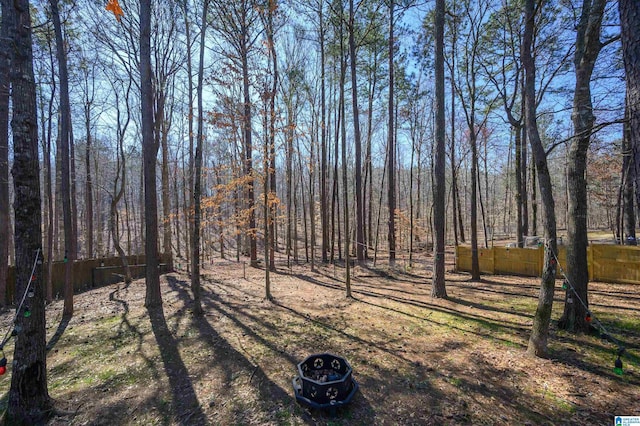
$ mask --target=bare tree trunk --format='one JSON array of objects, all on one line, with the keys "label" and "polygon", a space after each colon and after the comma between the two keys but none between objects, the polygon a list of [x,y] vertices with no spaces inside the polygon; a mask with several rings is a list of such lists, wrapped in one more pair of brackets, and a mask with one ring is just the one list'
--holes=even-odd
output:
[{"label": "bare tree trunk", "polygon": [[637,245],[635,226],[636,222],[633,193],[634,193],[635,172],[633,164],[630,121],[628,120],[630,106],[627,98],[625,113],[626,120],[624,125],[623,146],[623,170],[621,194],[622,204],[623,231],[620,237],[624,239],[623,244],[632,245]]},{"label": "bare tree trunk", "polygon": [[640,25],[640,2],[632,0],[619,0],[619,9],[621,25],[621,33],[623,56],[625,69],[628,99],[627,99],[630,141],[633,154],[633,175],[635,179],[635,185],[636,203],[640,207],[640,36],[637,29]]},{"label": "bare tree trunk", "polygon": [[362,164],[361,134],[359,120],[359,116],[356,62],[355,27],[354,4],[354,0],[349,0],[349,23],[348,27],[349,37],[349,52],[351,76],[354,136],[355,152],[355,188],[356,210],[356,253],[358,262],[363,262],[365,258],[363,205],[362,194]]},{"label": "bare tree trunk", "polygon": [[574,136],[569,148],[567,179],[569,196],[568,203],[569,211],[567,229],[568,242],[567,251],[567,277],[569,284],[563,315],[559,322],[559,327],[572,331],[588,331],[592,325],[586,319],[588,311],[588,281],[587,248],[588,244],[587,233],[587,184],[586,177],[587,155],[595,119],[591,97],[590,83],[593,69],[601,48],[600,31],[606,0],[584,0],[576,37],[576,49],[574,55],[576,78],[572,116]]},{"label": "bare tree trunk", "polygon": [[146,288],[145,307],[150,308],[155,308],[162,305],[162,299],[160,288],[158,249],[158,226],[156,180],[156,165],[158,145],[154,137],[153,92],[150,33],[151,29],[151,0],[140,0],[140,53],[142,132],[144,192],[144,206],[146,274]]},{"label": "bare tree trunk", "polygon": [[55,84],[49,100],[48,111],[48,120],[46,140],[46,148],[44,152],[45,191],[47,203],[47,242],[45,270],[46,303],[50,303],[53,299],[53,284],[52,280],[53,272],[54,224],[54,206],[52,173],[51,156],[52,127],[53,105],[55,93]]},{"label": "bare tree trunk", "polygon": [[329,218],[328,197],[327,174],[328,167],[327,136],[326,103],[325,46],[324,12],[324,3],[322,0],[319,4],[319,35],[321,63],[321,130],[321,144],[320,189],[320,199],[322,238],[322,262],[328,262],[328,252],[330,244],[329,237]]},{"label": "bare tree trunk", "polygon": [[525,28],[522,47],[522,60],[525,72],[525,101],[526,111],[525,120],[528,138],[531,144],[536,166],[541,192],[544,210],[543,220],[544,224],[545,250],[538,305],[536,311],[527,350],[527,354],[542,357],[547,355],[547,343],[554,295],[557,264],[556,256],[557,250],[555,212],[555,207],[550,176],[548,171],[546,154],[539,135],[536,116],[535,75],[535,63],[532,54],[532,46],[535,27],[535,0],[525,0]]},{"label": "bare tree trunk", "polygon": [[57,0],[51,0],[50,5],[56,40],[56,46],[60,85],[60,131],[59,142],[61,146],[61,188],[65,241],[65,271],[64,304],[63,314],[70,317],[74,312],[73,295],[72,266],[76,256],[72,218],[70,170],[70,147],[71,143],[70,132],[71,124],[66,53],[63,39]]},{"label": "bare tree trunk", "polygon": [[40,262],[42,254],[41,210],[36,101],[36,89],[33,68],[31,10],[29,0],[2,0],[3,19],[6,13],[11,19],[10,41],[13,51],[11,66],[12,109],[13,159],[12,173],[14,186],[14,194],[16,289],[14,302],[18,305],[29,288],[34,292],[29,304],[30,317],[25,316],[23,311],[16,314],[14,327],[21,332],[15,340],[11,384],[7,400],[7,409],[4,420],[8,424],[45,424],[52,406],[47,387],[45,310],[44,295]]},{"label": "bare tree trunk", "polygon": [[117,112],[118,144],[118,154],[116,166],[116,177],[114,181],[113,195],[110,204],[109,227],[114,247],[120,258],[124,272],[124,281],[127,285],[132,282],[132,277],[126,254],[122,248],[120,243],[119,220],[118,205],[120,201],[125,193],[126,185],[126,159],[124,149],[124,135],[130,120],[130,113],[128,101],[131,85],[131,81],[127,87],[126,100],[127,98],[126,118],[125,122],[121,124],[119,105]]},{"label": "bare tree trunk", "polygon": [[0,201],[0,248],[0,307],[4,307],[7,303],[6,296],[6,289],[8,277],[8,265],[10,234],[9,195],[9,134],[8,130],[9,122],[10,69],[11,49],[9,39],[12,34],[9,29],[11,22],[11,16],[9,11],[10,3],[6,0],[2,0],[2,20],[0,24],[0,59]]},{"label": "bare tree trunk", "polygon": [[93,239],[94,227],[93,218],[94,214],[93,207],[93,185],[91,171],[91,147],[92,143],[91,126],[91,107],[93,99],[89,97],[88,84],[88,75],[84,85],[87,93],[85,101],[84,111],[85,115],[85,131],[86,137],[85,160],[85,201],[86,239],[85,244],[88,258],[93,258],[94,254]]},{"label": "bare tree trunk", "polygon": [[389,85],[388,116],[389,120],[388,127],[387,147],[389,160],[388,173],[388,207],[389,213],[388,224],[389,266],[394,267],[396,258],[396,235],[395,224],[396,198],[396,183],[395,176],[396,170],[395,149],[395,142],[394,138],[395,134],[394,115],[395,111],[394,104],[394,15],[395,0],[390,0],[389,9],[389,38],[388,43],[389,59]]},{"label": "bare tree trunk", "polygon": [[245,148],[245,173],[249,178],[246,187],[246,192],[245,194],[247,206],[249,210],[249,230],[250,261],[252,266],[257,266],[257,244],[255,232],[256,224],[254,206],[255,206],[254,185],[254,177],[252,159],[252,128],[251,124],[252,118],[250,90],[249,71],[248,57],[245,53],[242,58],[243,89],[244,101],[244,111],[243,124]]},{"label": "bare tree trunk", "polygon": [[[275,139],[277,114],[275,103],[277,90],[279,82],[278,65],[274,36],[275,36],[275,31],[273,19],[278,7],[277,0],[268,0],[267,9],[267,14],[266,31],[269,54],[271,59],[272,73],[272,85],[269,97],[269,129],[268,134],[269,148],[267,153],[269,160],[267,169],[269,184],[270,198],[275,199],[277,193],[276,176],[275,178],[276,166]],[[275,219],[277,215],[277,206],[275,202],[269,203],[270,217],[268,233],[270,237],[265,241],[271,253],[270,260],[268,267],[275,272]],[[269,292],[267,299],[272,298]]]},{"label": "bare tree trunk", "polygon": [[522,147],[521,128],[514,128],[515,138],[515,166],[516,188],[516,211],[517,209],[516,218],[516,237],[517,247],[524,248],[524,235],[525,231],[523,223],[524,223],[524,209],[523,202],[526,198],[526,184],[522,182]]},{"label": "bare tree trunk", "polygon": [[197,131],[196,148],[194,162],[194,180],[193,197],[192,202],[194,206],[194,211],[193,234],[191,240],[192,245],[191,248],[192,255],[191,260],[191,288],[194,300],[193,311],[194,315],[198,316],[202,316],[203,312],[201,298],[200,270],[201,256],[200,250],[201,232],[201,221],[202,211],[201,207],[202,185],[202,174],[204,130],[203,91],[205,46],[207,19],[209,0],[204,0],[200,33],[200,47],[197,83],[197,98],[198,106]]},{"label": "bare tree trunk", "polygon": [[161,122],[156,124],[160,129],[161,165],[161,182],[162,204],[162,212],[163,248],[162,252],[166,255],[172,255],[172,248],[171,210],[171,205],[169,185],[169,158],[168,135],[167,115],[172,113],[165,114],[165,110],[166,106],[164,100],[162,107],[158,114],[157,118]]},{"label": "bare tree trunk", "polygon": [[445,0],[436,0],[436,6],[434,19],[435,39],[435,85],[436,99],[435,112],[436,116],[435,125],[435,143],[436,141],[434,172],[435,178],[435,185],[433,189],[434,229],[435,237],[433,266],[432,289],[431,293],[432,297],[447,298],[445,279],[445,175],[446,171],[445,158],[445,105],[444,82],[444,24]]}]

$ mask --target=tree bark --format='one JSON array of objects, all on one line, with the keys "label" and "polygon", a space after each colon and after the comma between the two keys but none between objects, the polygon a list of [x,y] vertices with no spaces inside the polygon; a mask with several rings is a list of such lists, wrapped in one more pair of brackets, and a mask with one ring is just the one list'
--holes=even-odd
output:
[{"label": "tree bark", "polygon": [[92,99],[89,98],[88,87],[88,75],[85,82],[86,96],[84,108],[85,118],[85,133],[86,137],[85,160],[85,200],[86,242],[85,240],[87,257],[91,259],[95,257],[93,242],[94,242],[93,199],[93,186],[91,170],[91,150],[92,146],[91,123],[91,111]]},{"label": "tree bark", "polygon": [[150,308],[162,306],[162,298],[160,290],[159,263],[158,254],[158,224],[156,174],[156,164],[158,149],[158,144],[154,137],[153,90],[151,60],[151,45],[150,41],[151,19],[151,0],[140,0],[140,56],[142,131],[143,159],[144,202],[145,210],[144,218],[145,240],[146,286],[145,307]]},{"label": "tree bark", "polygon": [[622,46],[627,88],[628,116],[628,123],[633,154],[633,159],[635,180],[636,202],[640,206],[640,33],[638,29],[640,26],[640,2],[633,0],[619,0],[619,7],[621,26],[621,32]]},{"label": "tree bark", "polygon": [[71,121],[71,113],[70,109],[67,64],[66,54],[61,26],[57,0],[51,0],[50,5],[55,34],[60,86],[60,117],[59,136],[58,140],[61,146],[61,189],[64,229],[65,251],[64,261],[65,265],[64,304],[63,315],[71,316],[74,310],[73,301],[73,295],[72,266],[76,256],[75,249],[72,216],[70,169]]},{"label": "tree bark", "polygon": [[255,210],[254,179],[252,155],[253,155],[252,140],[252,111],[250,91],[249,68],[247,46],[242,47],[242,54],[241,58],[242,64],[242,74],[244,102],[243,113],[243,125],[245,149],[244,155],[245,167],[245,173],[248,178],[246,185],[246,206],[249,210],[249,233],[250,261],[252,266],[257,266],[257,250],[256,229]]},{"label": "tree bark", "polygon": [[622,231],[620,237],[624,240],[621,244],[632,245],[637,245],[635,227],[636,223],[634,195],[635,170],[633,166],[633,162],[631,138],[631,131],[629,119],[629,111],[630,107],[627,94],[627,100],[625,110],[625,122],[623,126],[623,143],[622,147],[623,155],[621,199],[622,205],[622,214],[617,217],[622,216],[623,222]]},{"label": "tree bark", "polygon": [[[276,0],[269,0],[267,6],[267,22],[266,29],[268,48],[271,62],[273,77],[271,90],[269,98],[269,136],[268,134],[269,145],[267,154],[269,159],[267,170],[269,183],[268,191],[270,192],[268,199],[275,200],[277,194],[276,167],[275,139],[277,118],[275,101],[279,82],[278,65],[275,43],[275,32],[273,18],[278,8],[278,4]],[[269,204],[269,215],[268,238],[265,243],[270,252],[268,268],[275,272],[275,219],[277,216],[277,204],[274,202]]]},{"label": "tree bark", "polygon": [[9,39],[13,31],[8,30],[11,23],[10,4],[8,0],[2,0],[2,20],[0,24],[0,140],[0,307],[4,307],[7,303],[6,296],[6,290],[8,275],[8,265],[10,233],[9,196],[9,134],[8,130],[9,122],[10,64],[11,51]]},{"label": "tree bark", "polygon": [[[349,0],[349,50],[352,92],[353,122],[354,127],[355,165],[355,188],[356,210],[356,254],[358,262],[362,263],[365,259],[364,228],[364,224],[362,190],[362,153],[361,134],[359,120],[359,115],[357,81],[355,32],[355,23],[354,0]],[[390,212],[391,216],[394,213]]]},{"label": "tree bark", "polygon": [[119,104],[119,95],[114,86],[114,91],[116,98],[116,116],[118,147],[115,178],[113,185],[113,195],[110,203],[109,226],[114,247],[121,261],[124,273],[124,281],[126,285],[132,282],[132,277],[126,253],[122,247],[120,241],[118,205],[125,193],[127,184],[126,173],[126,158],[124,148],[125,136],[126,130],[130,122],[131,116],[129,105],[129,97],[132,83],[129,79],[126,90],[125,99],[126,116],[123,124]]},{"label": "tree bark", "polygon": [[[14,303],[18,304],[30,287],[34,294],[16,315],[15,326],[16,331],[12,375],[5,420],[10,424],[41,424],[45,422],[52,404],[48,394],[45,343],[46,336],[44,292],[41,261],[42,257],[41,210],[36,101],[36,88],[33,70],[32,31],[29,0],[16,0],[10,3],[3,1],[3,14],[8,13],[12,20],[12,41],[13,51],[11,74],[13,116],[12,122],[13,144],[13,164],[15,236],[16,288]],[[24,315],[28,308],[31,316]]]},{"label": "tree bark", "polygon": [[568,193],[567,254],[567,279],[569,283],[563,314],[559,322],[559,327],[572,331],[588,331],[591,325],[586,319],[588,311],[588,281],[587,248],[588,244],[587,233],[587,185],[586,176],[587,154],[591,138],[591,133],[595,119],[591,97],[590,83],[593,69],[601,48],[600,31],[606,0],[584,0],[577,32],[574,59],[576,78],[573,103],[572,120],[574,128],[574,136],[569,146],[567,176]]},{"label": "tree bark", "polygon": [[197,86],[198,117],[197,122],[197,136],[196,141],[194,180],[193,199],[194,211],[193,234],[191,240],[191,250],[192,254],[191,261],[191,288],[194,300],[193,314],[200,317],[203,313],[201,298],[200,271],[201,254],[200,253],[201,231],[201,221],[202,211],[201,207],[202,185],[202,174],[204,131],[203,90],[204,73],[205,39],[209,1],[205,0],[203,6],[203,11],[200,36],[200,47]]},{"label": "tree bark", "polygon": [[388,233],[389,267],[395,266],[396,254],[396,237],[395,222],[396,200],[396,191],[395,176],[396,170],[394,130],[394,114],[395,112],[394,103],[394,9],[395,5],[394,0],[391,0],[389,7],[389,35],[388,46],[389,56],[388,60],[389,74],[388,126],[387,148],[389,161],[388,172],[388,208],[389,212],[388,225]]},{"label": "tree bark", "polygon": [[329,219],[328,196],[327,174],[328,166],[327,134],[326,105],[325,45],[324,15],[323,11],[324,7],[324,1],[319,1],[319,29],[321,80],[321,137],[320,160],[321,164],[320,171],[320,199],[322,238],[322,262],[328,262],[329,240]]},{"label": "tree bark", "polygon": [[557,264],[555,253],[557,254],[555,207],[550,176],[547,165],[547,157],[538,131],[536,115],[535,76],[535,63],[532,54],[532,47],[535,28],[535,6],[536,0],[526,0],[524,8],[525,31],[523,36],[522,53],[522,59],[525,75],[525,124],[535,161],[543,206],[543,218],[545,242],[543,267],[538,304],[527,349],[527,353],[534,356],[543,357],[547,355],[547,343],[554,295]]},{"label": "tree bark", "polygon": [[444,24],[445,0],[436,0],[436,6],[434,19],[435,39],[435,93],[436,97],[435,114],[435,137],[436,141],[434,172],[435,178],[433,207],[434,217],[434,228],[435,238],[433,268],[432,289],[431,293],[433,297],[446,298],[447,296],[445,281],[445,261],[444,257],[445,245],[445,175],[446,171],[445,158],[445,104],[444,81]]}]

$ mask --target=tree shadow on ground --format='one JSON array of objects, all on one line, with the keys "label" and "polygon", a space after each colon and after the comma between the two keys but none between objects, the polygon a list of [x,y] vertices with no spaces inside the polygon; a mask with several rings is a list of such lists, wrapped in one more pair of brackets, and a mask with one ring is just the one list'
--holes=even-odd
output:
[{"label": "tree shadow on ground", "polygon": [[[295,400],[279,385],[268,376],[258,362],[239,352],[216,331],[208,321],[206,316],[199,317],[191,316],[191,325],[200,332],[198,339],[206,345],[212,348],[212,355],[209,361],[210,365],[215,366],[226,373],[224,380],[226,387],[231,390],[231,383],[240,370],[249,377],[249,384],[260,396],[260,406],[263,413],[271,414],[278,411],[283,407],[288,407],[295,411]],[[260,340],[259,336],[250,328],[237,319],[235,311],[222,309],[215,299],[217,296],[203,287],[201,295],[205,311],[209,316],[213,311],[230,319],[245,333],[255,339]],[[193,302],[186,282],[179,280],[172,276],[167,276],[169,287],[178,294],[179,299],[188,307],[192,306]],[[315,424],[310,419],[302,417],[307,424]],[[286,360],[291,361],[291,357]]]},{"label": "tree shadow on ground", "polygon": [[[423,425],[473,423],[474,414],[474,404],[485,404],[488,400],[497,401],[510,416],[515,412],[524,421],[548,422],[553,413],[537,413],[534,403],[513,393],[512,383],[521,379],[515,373],[499,369],[492,365],[492,359],[479,359],[469,363],[473,370],[467,371],[468,366],[447,360],[446,354],[464,349],[465,342],[448,342],[444,345],[427,349],[422,360],[418,362],[390,345],[383,344],[370,336],[353,333],[338,324],[338,317],[310,315],[294,303],[277,300],[267,312],[271,318],[280,318],[286,325],[309,322],[323,330],[323,348],[341,347],[354,368],[354,375],[361,385],[362,400],[357,397],[351,414],[360,421],[351,424],[374,424],[380,411],[393,409],[397,424],[419,424]],[[271,343],[260,336],[268,332],[273,326],[270,320],[259,318],[252,300],[247,298],[254,293],[228,282],[218,283],[224,298],[212,293],[210,307],[235,322],[247,333],[251,333],[273,351],[291,361],[290,352],[282,350],[282,345]],[[367,301],[358,298],[351,307],[355,308],[360,303],[421,319],[409,312],[403,312],[400,300],[396,309],[374,303],[369,297]],[[297,347],[314,346],[311,326],[308,332],[299,336],[301,343]],[[321,281],[311,277],[295,277],[315,285],[324,285]],[[475,375],[479,370],[481,376],[490,378],[488,383],[479,383]],[[327,288],[334,290],[344,290],[339,286],[325,283]],[[411,401],[410,405],[397,406],[398,401]],[[495,422],[501,422],[500,413],[496,411]],[[271,342],[277,342],[283,337],[279,335]],[[513,376],[509,382],[504,379]],[[362,407],[364,401],[368,407]],[[442,382],[447,384],[443,389]]]},{"label": "tree shadow on ground", "polygon": [[168,378],[172,395],[172,410],[175,418],[179,424],[188,425],[203,425],[207,424],[206,417],[199,402],[194,388],[189,376],[189,372],[182,359],[178,347],[178,343],[168,328],[164,313],[162,306],[159,307],[149,308],[148,312],[153,332],[159,347],[164,367],[165,372]]},{"label": "tree shadow on ground", "polygon": [[53,348],[58,342],[64,333],[68,326],[72,318],[72,315],[64,315],[61,319],[61,321],[58,326],[55,332],[50,339],[46,346],[46,350],[47,352],[53,349]]},{"label": "tree shadow on ground", "polygon": [[[516,331],[524,331],[523,324],[517,322],[509,321],[502,319],[498,320],[485,316],[466,313],[454,308],[426,302],[422,300],[391,294],[380,293],[371,289],[361,288],[364,286],[352,286],[352,294],[356,297],[357,295],[392,301],[397,303],[430,310],[459,317],[461,319],[474,322],[488,328],[499,328],[510,329]],[[337,290],[343,290],[342,286],[326,283],[315,278],[304,274],[292,274],[297,278],[315,285]],[[500,309],[487,308],[487,311],[491,311],[500,312]],[[380,305],[375,305],[387,309],[393,309]],[[512,314],[511,311],[506,313]],[[361,301],[363,299],[356,299]]]}]

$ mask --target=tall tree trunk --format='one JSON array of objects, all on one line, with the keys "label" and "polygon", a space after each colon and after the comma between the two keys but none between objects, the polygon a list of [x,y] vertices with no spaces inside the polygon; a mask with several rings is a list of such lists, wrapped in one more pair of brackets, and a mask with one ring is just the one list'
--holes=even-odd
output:
[{"label": "tall tree trunk", "polygon": [[[522,218],[522,228],[523,236],[528,235],[536,235],[536,225],[533,226],[534,231],[530,233],[529,224],[529,206],[527,185],[528,143],[528,136],[526,126],[521,126],[521,145],[520,171],[521,175],[520,179],[521,185]],[[532,172],[531,178],[532,186],[532,198],[533,216],[536,217],[537,211],[537,204],[533,201],[535,198],[535,174],[535,164],[531,166]],[[526,110],[525,102],[523,99],[522,104],[523,113],[521,117],[526,117]],[[525,79],[523,77],[523,88],[522,90],[524,94]],[[537,222],[535,218],[532,222]]]},{"label": "tall tree trunk", "polygon": [[186,258],[187,268],[188,270],[191,254],[190,238],[193,233],[193,222],[191,219],[191,196],[193,189],[193,177],[194,137],[193,120],[194,116],[193,99],[193,82],[192,59],[191,44],[192,46],[191,30],[191,26],[188,14],[189,10],[189,0],[183,0],[182,4],[185,23],[186,53],[187,82],[188,106],[188,112],[187,116],[189,148],[188,154],[187,183],[188,188],[184,188],[183,193],[183,206],[184,226],[186,230],[185,235]]},{"label": "tall tree trunk", "polygon": [[395,177],[396,169],[394,132],[395,128],[394,121],[394,115],[395,111],[394,104],[394,13],[395,2],[391,0],[389,7],[389,36],[388,45],[389,61],[388,65],[389,69],[389,85],[388,116],[389,120],[388,127],[387,148],[389,160],[388,173],[388,208],[389,212],[388,225],[389,265],[394,267],[396,258],[396,237],[395,222],[396,200],[396,186]]},{"label": "tall tree trunk", "polygon": [[[340,212],[339,211],[339,185],[338,172],[339,150],[339,133],[341,125],[341,121],[340,117],[341,111],[339,105],[337,109],[338,118],[335,124],[334,153],[333,178],[332,193],[331,225],[331,262],[335,261],[336,230],[337,228],[337,234],[338,256],[340,260],[342,258],[341,241],[341,233],[339,223]],[[336,217],[338,218],[336,222]]]},{"label": "tall tree trunk", "polygon": [[640,32],[637,31],[640,26],[640,2],[633,0],[619,0],[619,7],[621,26],[621,33],[623,56],[625,70],[627,89],[628,121],[631,145],[633,154],[633,163],[635,183],[636,199],[637,206],[640,206]]},{"label": "tall tree trunk", "polygon": [[477,135],[473,121],[473,115],[472,118],[472,125],[469,126],[470,133],[471,157],[471,170],[470,221],[472,261],[471,276],[472,280],[476,281],[480,279],[479,257],[478,248],[477,212],[478,208],[477,196],[478,192],[477,186],[478,180],[478,160],[477,139]]},{"label": "tall tree trunk", "polygon": [[[450,74],[451,92],[451,146],[450,150],[451,164],[451,176],[453,212],[454,232],[455,245],[457,246],[459,242],[464,243],[465,237],[460,195],[458,188],[458,167],[456,163],[456,143],[455,139],[456,113],[456,107],[455,96],[456,90],[455,67],[455,54],[452,53],[451,58]],[[455,28],[455,20],[452,30],[452,52],[456,52],[457,46],[457,32]],[[452,5],[454,19],[456,18],[455,1]]]},{"label": "tall tree trunk", "polygon": [[435,137],[436,141],[434,172],[435,180],[433,205],[434,217],[434,230],[435,236],[432,287],[431,296],[442,298],[447,298],[445,279],[445,186],[445,175],[446,171],[445,158],[445,104],[444,81],[444,24],[445,0],[436,0],[436,6],[434,18],[435,42],[435,92],[436,96],[435,115]]},{"label": "tall tree trunk", "polygon": [[[277,57],[274,37],[275,33],[273,18],[278,8],[278,4],[277,0],[269,0],[267,6],[267,40],[272,69],[272,85],[269,96],[269,129],[268,134],[269,148],[267,154],[269,160],[267,170],[269,175],[268,179],[269,183],[268,190],[270,194],[267,200],[271,199],[275,201],[277,193],[276,176],[275,178],[276,166],[275,139],[277,114],[275,102],[279,79]],[[269,214],[270,216],[268,234],[268,239],[265,243],[270,251],[270,255],[268,267],[275,272],[275,219],[277,216],[277,204],[273,202],[269,204]],[[271,297],[269,293],[268,298]]]},{"label": "tall tree trunk", "polygon": [[86,137],[85,160],[85,199],[86,241],[85,241],[87,256],[89,259],[94,258],[94,249],[93,245],[94,239],[94,225],[93,218],[94,214],[93,209],[93,185],[91,171],[91,149],[92,145],[91,124],[91,106],[92,102],[89,98],[88,93],[88,82],[87,84],[87,97],[84,109],[85,117],[85,133]]},{"label": "tall tree trunk", "polygon": [[121,245],[120,240],[119,219],[118,204],[126,192],[127,182],[126,175],[126,158],[124,148],[126,130],[131,120],[131,114],[129,104],[131,87],[133,83],[129,80],[126,88],[125,97],[125,118],[123,123],[120,109],[119,96],[116,88],[113,89],[116,97],[116,116],[118,147],[115,178],[113,184],[113,195],[110,202],[109,221],[109,227],[114,247],[121,261],[124,273],[124,281],[127,285],[132,282],[132,277],[127,256]]},{"label": "tall tree trunk", "polygon": [[192,254],[191,259],[191,288],[194,300],[193,311],[194,315],[199,316],[203,314],[201,299],[200,270],[201,256],[200,250],[202,209],[201,208],[202,184],[202,174],[204,130],[203,92],[204,70],[205,47],[207,19],[209,1],[205,0],[203,6],[200,37],[200,43],[199,60],[197,82],[197,105],[198,111],[196,148],[194,162],[195,167],[194,172],[194,180],[193,197],[192,201],[194,209],[193,234],[191,240],[191,250]]},{"label": "tall tree trunk", "polygon": [[524,211],[523,202],[526,198],[526,185],[522,181],[522,146],[521,127],[512,127],[515,134],[515,167],[516,189],[516,237],[517,247],[521,248],[524,247],[524,234],[525,232],[523,224],[524,220]]},{"label": "tall tree trunk", "polygon": [[293,203],[293,146],[294,130],[293,107],[290,105],[287,106],[287,119],[286,142],[285,165],[286,203],[286,216],[287,220],[286,231],[286,243],[287,265],[289,268],[290,264],[290,257],[292,253],[293,241],[292,229],[293,225],[292,209]]},{"label": "tall tree trunk", "polygon": [[61,146],[61,189],[65,243],[65,270],[64,303],[63,315],[71,316],[74,310],[73,301],[73,293],[72,266],[76,256],[75,249],[72,218],[70,168],[70,141],[71,115],[69,97],[68,76],[66,54],[58,7],[58,0],[51,0],[50,5],[55,34],[60,86],[60,113],[59,142]]},{"label": "tall tree trunk", "polygon": [[250,257],[250,262],[252,266],[257,266],[257,255],[256,224],[254,206],[255,206],[254,185],[254,178],[252,158],[253,153],[252,142],[252,114],[250,88],[248,54],[245,47],[241,60],[242,62],[243,88],[243,96],[244,100],[243,113],[243,125],[245,149],[244,155],[245,169],[245,173],[248,178],[246,185],[246,206],[249,210],[249,235]]},{"label": "tall tree trunk", "polygon": [[172,254],[172,243],[171,214],[171,204],[169,184],[169,164],[168,127],[165,111],[166,106],[164,101],[157,118],[160,120],[160,143],[162,155],[161,156],[161,180],[162,208],[163,216],[162,220],[163,240],[163,254],[168,255]]},{"label": "tall tree trunk", "polygon": [[568,215],[567,234],[568,238],[567,255],[567,277],[569,284],[563,315],[559,322],[559,327],[572,331],[589,331],[590,323],[586,320],[588,306],[587,223],[587,184],[586,177],[587,155],[595,119],[591,97],[590,85],[593,69],[601,48],[600,31],[606,0],[584,0],[576,37],[576,47],[574,55],[574,62],[576,77],[572,116],[574,135],[569,148],[567,177],[568,191]]},{"label": "tall tree trunk", "polygon": [[623,244],[632,245],[637,245],[635,226],[636,222],[634,196],[633,197],[635,177],[635,171],[633,166],[633,162],[631,138],[631,131],[629,119],[629,111],[630,107],[628,99],[629,94],[627,90],[627,100],[625,110],[625,118],[622,149],[623,153],[622,182],[622,203],[623,231],[621,236],[624,240]]},{"label": "tall tree trunk", "polygon": [[18,304],[30,287],[34,293],[29,302],[30,317],[24,315],[25,305],[17,313],[14,326],[20,332],[15,341],[11,385],[7,401],[7,410],[5,420],[8,424],[44,424],[52,406],[48,393],[45,342],[46,336],[44,295],[40,262],[42,238],[41,231],[41,207],[36,102],[36,89],[33,68],[31,10],[28,0],[3,1],[2,13],[10,15],[12,24],[10,45],[14,48],[11,66],[12,104],[13,163],[12,172],[14,187],[14,196],[16,288],[14,303]]},{"label": "tall tree trunk", "polygon": [[2,20],[0,24],[0,40],[4,41],[0,45],[0,307],[4,307],[7,303],[6,296],[6,290],[8,275],[8,265],[10,233],[9,196],[9,169],[8,164],[9,134],[8,130],[9,122],[10,67],[11,45],[8,41],[12,33],[9,29],[11,23],[10,4],[8,0],[2,0]]},{"label": "tall tree trunk", "polygon": [[556,256],[557,250],[555,213],[555,207],[550,176],[547,165],[547,157],[538,131],[536,115],[535,74],[535,63],[532,55],[533,47],[533,38],[535,30],[535,8],[536,0],[526,0],[524,8],[525,31],[523,36],[522,51],[522,61],[525,72],[525,120],[527,133],[534,157],[543,205],[543,215],[545,246],[543,266],[538,304],[528,344],[527,353],[535,356],[544,357],[547,353],[547,344],[555,286],[555,278],[557,266]]},{"label": "tall tree trunk", "polygon": [[72,217],[71,228],[72,232],[71,243],[71,252],[73,253],[72,258],[75,261],[78,257],[78,220],[79,218],[77,206],[77,186],[75,158],[75,144],[74,140],[73,127],[71,123],[71,117],[69,120],[69,147],[70,169],[69,171],[70,183],[71,219]]},{"label": "tall tree trunk", "polygon": [[55,92],[55,85],[54,83],[49,101],[48,110],[48,119],[46,139],[46,148],[43,153],[44,163],[45,192],[47,201],[47,238],[46,253],[43,253],[46,261],[45,266],[45,276],[46,298],[47,304],[53,300],[53,269],[54,227],[54,205],[55,201],[53,197],[53,186],[51,157],[52,125],[53,107]]},{"label": "tall tree trunk", "polygon": [[144,206],[146,275],[146,289],[145,306],[152,308],[162,306],[162,299],[160,288],[158,249],[158,226],[156,176],[156,164],[158,149],[158,144],[154,137],[153,92],[150,34],[151,26],[151,0],[140,0],[140,54],[142,133],[143,157]]},{"label": "tall tree trunk", "polygon": [[346,70],[344,58],[341,73],[341,85],[340,83],[341,97],[340,105],[341,113],[341,149],[343,194],[344,246],[345,276],[346,293],[346,297],[352,297],[351,288],[350,255],[350,236],[349,223],[350,219],[349,214],[348,179],[347,168],[346,133],[345,103],[344,96],[344,77]]},{"label": "tall tree trunk", "polygon": [[327,135],[326,104],[325,46],[324,12],[323,14],[324,5],[324,1],[319,1],[319,40],[320,44],[321,90],[321,144],[320,189],[320,200],[322,239],[322,262],[328,262],[328,252],[330,244],[329,231],[328,185],[327,184],[328,157],[327,144]]},{"label": "tall tree trunk", "polygon": [[355,23],[354,0],[349,0],[349,24],[348,28],[349,34],[349,51],[351,78],[354,134],[355,156],[355,188],[356,210],[356,254],[358,262],[362,263],[365,259],[364,226],[362,190],[362,161],[361,134],[359,121],[359,117],[357,76],[356,61],[357,63],[355,37]]}]

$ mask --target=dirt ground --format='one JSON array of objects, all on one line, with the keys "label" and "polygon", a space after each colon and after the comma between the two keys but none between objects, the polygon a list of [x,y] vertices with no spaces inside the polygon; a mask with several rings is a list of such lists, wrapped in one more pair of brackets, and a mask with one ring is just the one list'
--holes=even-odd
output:
[{"label": "dirt ground", "polygon": [[[336,266],[287,265],[285,259],[278,258],[278,271],[270,274],[273,301],[265,300],[265,271],[218,258],[204,266],[202,282],[204,317],[193,317],[189,277],[182,271],[162,276],[164,311],[149,313],[144,307],[145,281],[107,286],[75,296],[76,312],[68,323],[61,322],[62,301],[54,302],[48,309],[48,336],[51,348],[48,357],[49,391],[57,410],[49,425],[364,425],[545,424],[612,425],[614,415],[640,415],[640,286],[590,283],[591,313],[626,350],[623,376],[613,373],[616,345],[595,335],[573,335],[559,330],[552,324],[549,359],[530,358],[524,354],[537,301],[538,279],[486,275],[481,282],[471,282],[466,274],[447,273],[448,300],[431,299],[430,259],[423,256],[411,267],[401,258],[392,270],[386,266],[353,268],[352,299],[345,298],[344,268]],[[349,405],[334,412],[315,411],[297,403],[292,386],[297,364],[312,354],[327,352],[338,354],[350,361],[359,390]],[[558,280],[553,320],[561,314],[562,291]],[[4,405],[10,381],[10,371],[0,381]],[[10,326],[11,312],[0,317],[3,327]]]}]

